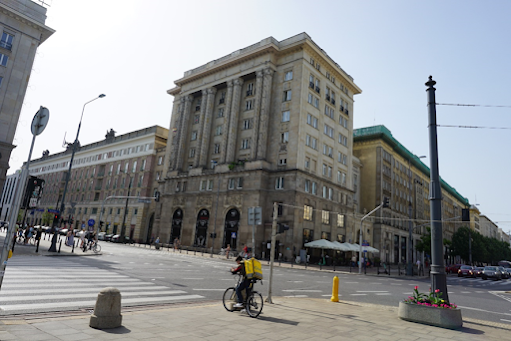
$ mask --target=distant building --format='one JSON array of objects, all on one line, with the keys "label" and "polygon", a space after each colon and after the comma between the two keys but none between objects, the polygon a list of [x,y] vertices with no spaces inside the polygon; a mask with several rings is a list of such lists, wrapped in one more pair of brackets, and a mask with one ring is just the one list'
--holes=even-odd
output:
[{"label": "distant building", "polygon": [[21,173],[20,171],[16,171],[14,174],[8,175],[3,189],[0,201],[0,221],[9,221],[9,213],[14,199],[14,195],[13,195]]},{"label": "distant building", "polygon": [[278,236],[280,253],[289,258],[300,252],[306,242],[321,238],[344,241],[354,223],[352,140],[354,109],[354,97],[362,91],[341,67],[305,33],[280,41],[271,37],[184,73],[184,77],[174,82],[177,86],[167,92],[175,98],[166,155],[168,169],[162,189],[162,209],[155,214],[160,237],[165,243],[180,238],[182,244],[199,248],[212,247],[217,250],[228,245],[234,250],[240,250],[244,244],[252,245],[252,227],[248,223],[248,208],[262,206],[262,226],[256,226],[255,239],[256,254],[267,253],[266,245],[270,238],[274,202],[281,203],[278,213],[278,222],[290,228]]},{"label": "distant building", "polygon": [[[0,190],[3,188],[9,164],[11,152],[14,147],[13,142],[23,102],[31,73],[37,47],[56,31],[44,25],[46,18],[46,9],[38,4],[28,0],[0,0],[0,28],[2,35],[0,39]],[[27,128],[25,135],[29,135],[31,131]]]},{"label": "distant building", "polygon": [[497,239],[498,233],[498,227],[491,219],[484,215],[479,215],[480,221],[480,233],[484,236]]},{"label": "distant building", "polygon": [[[383,125],[354,129],[354,141],[353,152],[362,165],[360,173],[360,201],[359,208],[360,212],[369,212],[383,202],[384,197],[389,198],[390,207],[381,209],[374,213],[372,228],[363,230],[364,238],[368,240],[372,246],[380,250],[381,260],[393,263],[406,262],[408,257],[409,226],[411,221],[413,228],[413,246],[420,239],[421,235],[427,233],[426,227],[430,225],[430,210],[429,195],[430,169],[420,159],[395,139],[390,131]],[[458,227],[463,226],[461,222],[461,209],[469,207],[469,201],[441,179],[442,201],[443,237],[450,240]],[[414,261],[420,256],[417,251],[413,253]],[[478,221],[474,225],[479,229]]]},{"label": "distant building", "polygon": [[[100,219],[104,224],[102,230],[113,234],[121,234],[122,220],[125,219],[126,235],[140,243],[150,239],[154,233],[152,229],[154,219],[155,201],[147,200],[129,199],[128,210],[125,211],[126,199],[105,199],[110,196],[153,197],[163,173],[166,141],[168,130],[157,125],[117,136],[113,130],[108,131],[104,140],[79,147],[75,156],[65,199],[65,210],[61,216],[66,223],[76,229],[88,228],[87,222],[91,219],[96,221],[96,229],[99,223],[101,207],[104,202],[105,209]],[[66,151],[51,155],[44,153],[43,157],[30,162],[30,175],[46,180],[38,208],[45,212],[34,211],[27,215],[30,224],[40,224],[47,209],[60,209],[71,154],[72,144]]]}]

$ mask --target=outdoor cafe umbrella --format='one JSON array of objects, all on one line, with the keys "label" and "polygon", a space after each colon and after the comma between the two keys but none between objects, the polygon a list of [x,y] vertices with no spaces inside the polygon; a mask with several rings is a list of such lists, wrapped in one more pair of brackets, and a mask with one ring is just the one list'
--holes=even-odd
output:
[{"label": "outdoor cafe umbrella", "polygon": [[[337,241],[334,241],[333,244],[336,245],[336,250],[345,251],[353,251],[353,248],[347,243],[341,243]],[[347,244],[349,245],[346,245]]]},{"label": "outdoor cafe umbrella", "polygon": [[345,242],[340,244],[344,246],[344,247],[348,249],[347,251],[359,252],[357,251],[359,251],[359,247],[353,244],[347,243],[349,242]]},{"label": "outdoor cafe umbrella", "polygon": [[321,240],[317,240],[309,242],[303,245],[306,247],[324,249],[337,249],[337,246],[333,243],[325,239],[319,239]]}]

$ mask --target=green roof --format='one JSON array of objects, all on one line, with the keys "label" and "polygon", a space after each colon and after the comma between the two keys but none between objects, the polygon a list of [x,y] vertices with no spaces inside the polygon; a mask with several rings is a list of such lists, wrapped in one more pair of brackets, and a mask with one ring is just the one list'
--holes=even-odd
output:
[{"label": "green roof", "polygon": [[[383,125],[378,125],[369,127],[354,129],[354,142],[358,142],[367,140],[382,139],[394,149],[394,151],[404,158],[410,160],[411,164],[429,177],[430,177],[430,169],[416,155],[412,153],[398,141],[393,137],[391,131]],[[448,192],[458,200],[468,207],[469,203],[468,199],[464,197],[440,177],[441,184],[442,188]]]}]

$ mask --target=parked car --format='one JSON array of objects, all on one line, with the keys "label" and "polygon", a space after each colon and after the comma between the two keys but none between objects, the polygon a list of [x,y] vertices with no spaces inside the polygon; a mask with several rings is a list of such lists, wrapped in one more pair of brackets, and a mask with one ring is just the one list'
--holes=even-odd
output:
[{"label": "parked car", "polygon": [[505,269],[510,277],[511,279],[511,268],[505,268]]},{"label": "parked car", "polygon": [[112,234],[105,234],[104,239],[106,241],[111,241],[111,240],[114,235]]},{"label": "parked car", "polygon": [[118,235],[117,233],[116,235],[112,236],[110,241],[116,243],[121,242],[120,237],[119,233]]},{"label": "parked car", "polygon": [[482,273],[484,269],[484,267],[476,267],[474,268],[474,272],[476,276],[477,277],[481,277],[482,275]]},{"label": "parked car", "polygon": [[68,229],[64,228],[62,229],[60,229],[59,232],[60,235],[66,235],[68,231]]},{"label": "parked car", "polygon": [[458,273],[458,277],[476,277],[474,273],[474,268],[471,266],[465,265],[463,265],[459,268]]},{"label": "parked car", "polygon": [[509,274],[504,267],[500,266],[499,265],[498,269],[501,273],[502,275],[502,279],[507,279],[509,278]]},{"label": "parked car", "polygon": [[106,232],[99,232],[98,235],[98,240],[102,240],[103,241],[105,240]]},{"label": "parked car", "polygon": [[446,273],[458,273],[458,271],[462,265],[463,264],[453,264],[447,267],[446,268]]},{"label": "parked car", "polygon": [[482,275],[482,279],[485,280],[489,279],[500,280],[502,279],[502,275],[498,268],[494,266],[485,266]]}]

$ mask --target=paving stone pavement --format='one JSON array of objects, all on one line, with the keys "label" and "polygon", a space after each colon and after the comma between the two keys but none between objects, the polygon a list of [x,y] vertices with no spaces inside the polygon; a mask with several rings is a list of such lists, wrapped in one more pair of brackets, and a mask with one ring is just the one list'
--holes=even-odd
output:
[{"label": "paving stone pavement", "polygon": [[437,339],[458,340],[510,340],[511,326],[475,320],[464,319],[464,326],[459,330],[451,330],[404,321],[397,318],[397,308],[348,302],[333,303],[326,299],[294,298],[275,297],[272,304],[265,304],[261,315],[255,319],[251,318],[243,312],[226,312],[221,303],[179,304],[128,311],[123,309],[123,320],[122,327],[106,330],[98,330],[89,327],[90,315],[22,317],[12,317],[0,321],[0,340],[148,340],[216,340],[220,341],[233,340],[433,340]]}]

